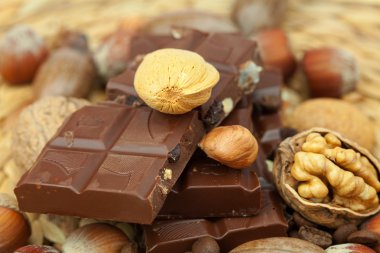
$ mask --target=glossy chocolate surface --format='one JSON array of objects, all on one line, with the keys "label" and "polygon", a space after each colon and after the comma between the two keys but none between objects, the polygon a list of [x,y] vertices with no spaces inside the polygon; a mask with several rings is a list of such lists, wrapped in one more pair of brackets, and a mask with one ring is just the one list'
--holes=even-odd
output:
[{"label": "glossy chocolate surface", "polygon": [[179,177],[204,133],[203,123],[198,119],[198,112],[194,111],[181,115],[169,115],[160,113],[147,107],[135,108],[114,104],[89,105],[74,113],[63,125],[58,132],[45,147],[34,165],[20,180],[15,190],[20,209],[28,212],[48,213],[150,224],[153,220],[162,206],[166,196]]},{"label": "glossy chocolate surface", "polygon": [[210,219],[196,219],[164,221],[156,221],[150,226],[144,226],[144,234],[145,238],[146,252],[153,253],[182,252],[191,251],[191,246],[197,239],[208,236],[214,238],[218,243],[222,252],[228,252],[235,247],[247,241],[263,238],[281,236],[287,236],[287,230],[288,226],[284,216],[282,203],[279,197],[273,190],[265,189],[262,195],[262,209],[258,215],[249,217]]},{"label": "glossy chocolate surface", "polygon": [[[265,158],[261,156],[250,169],[237,170],[225,166],[214,160],[209,158],[200,150],[198,150],[187,165],[185,170],[167,198],[164,205],[157,218],[166,219],[193,218],[220,217],[231,217],[252,215],[256,214],[260,209],[260,199],[261,193],[259,180],[256,175],[252,170],[260,169],[265,166]],[[235,109],[222,123],[222,125],[241,125],[253,132],[253,125],[251,116],[252,112],[252,104],[244,108]]]}]

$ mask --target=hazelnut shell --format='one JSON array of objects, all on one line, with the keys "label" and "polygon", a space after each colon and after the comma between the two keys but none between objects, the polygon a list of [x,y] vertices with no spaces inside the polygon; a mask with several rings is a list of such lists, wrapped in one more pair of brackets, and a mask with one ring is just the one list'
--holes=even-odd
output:
[{"label": "hazelnut shell", "polygon": [[324,128],[313,128],[311,129],[300,133],[292,137],[285,139],[280,145],[277,151],[273,168],[273,173],[275,181],[275,184],[281,196],[288,205],[307,219],[317,224],[331,228],[336,228],[344,224],[353,223],[357,224],[369,217],[380,211],[380,206],[365,212],[357,212],[344,207],[327,203],[315,203],[309,200],[300,197],[296,189],[298,182],[292,177],[290,172],[294,161],[295,153],[299,151],[307,136],[311,133],[319,133],[323,134],[332,133],[347,147],[352,149],[366,157],[379,172],[380,165],[378,161],[371,155],[369,151],[338,133]]}]

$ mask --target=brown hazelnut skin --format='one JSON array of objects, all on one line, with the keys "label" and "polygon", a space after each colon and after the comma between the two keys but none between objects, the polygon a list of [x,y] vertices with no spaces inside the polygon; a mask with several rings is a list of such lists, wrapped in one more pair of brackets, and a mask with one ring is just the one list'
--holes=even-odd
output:
[{"label": "brown hazelnut skin", "polygon": [[306,51],[302,61],[302,67],[307,83],[311,97],[333,97],[338,98],[347,93],[355,89],[359,76],[359,71],[354,56],[349,52],[342,49],[334,48],[320,48]]},{"label": "brown hazelnut skin", "polygon": [[29,223],[23,215],[17,211],[10,208],[0,207],[0,253],[12,253],[16,249],[26,244],[29,237],[31,233]]},{"label": "brown hazelnut skin", "polygon": [[29,245],[22,247],[16,250],[14,253],[59,253],[59,251],[53,247],[49,246],[44,246],[46,245],[41,246],[37,245]]},{"label": "brown hazelnut skin", "polygon": [[86,97],[94,83],[97,73],[91,55],[69,47],[63,47],[54,51],[39,69],[33,82],[33,85],[36,97],[54,96],[77,97]]},{"label": "brown hazelnut skin", "polygon": [[5,35],[0,42],[0,73],[3,79],[10,85],[22,84],[31,82],[33,79],[39,67],[45,59],[48,53],[47,49],[41,37],[30,28],[24,25],[17,25],[10,29]]},{"label": "brown hazelnut skin", "polygon": [[233,125],[229,126],[224,126],[215,128],[205,135],[199,144],[199,147],[211,158],[234,169],[240,169],[248,167],[256,160],[258,152],[258,144],[256,139],[248,129],[239,125]]},{"label": "brown hazelnut skin", "polygon": [[213,238],[209,237],[203,237],[194,242],[194,243],[192,246],[192,253],[219,253],[220,251],[220,249],[218,243]]},{"label": "brown hazelnut skin", "polygon": [[264,30],[258,33],[255,37],[258,43],[259,51],[264,67],[275,67],[280,68],[285,79],[287,79],[294,73],[296,66],[296,61],[294,55],[292,51],[287,37],[284,31],[278,28]]}]

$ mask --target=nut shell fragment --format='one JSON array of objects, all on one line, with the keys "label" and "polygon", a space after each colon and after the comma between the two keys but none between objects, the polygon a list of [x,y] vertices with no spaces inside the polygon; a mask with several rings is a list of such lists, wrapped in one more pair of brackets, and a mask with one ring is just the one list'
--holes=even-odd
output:
[{"label": "nut shell fragment", "polygon": [[313,133],[318,133],[323,135],[331,133],[336,136],[339,140],[346,148],[351,149],[365,157],[373,166],[376,170],[377,178],[378,176],[380,167],[379,163],[368,151],[357,144],[338,133],[324,128],[315,128],[302,132],[290,138],[288,138],[281,143],[277,152],[274,164],[273,171],[276,186],[279,192],[287,204],[306,218],[318,224],[332,228],[336,228],[344,224],[353,223],[357,224],[366,218],[378,212],[380,208],[378,204],[369,208],[364,210],[356,211],[350,208],[323,200],[319,203],[301,197],[297,191],[299,183],[291,174],[291,170],[295,160],[295,154],[301,150],[301,146],[305,143],[306,137]]}]

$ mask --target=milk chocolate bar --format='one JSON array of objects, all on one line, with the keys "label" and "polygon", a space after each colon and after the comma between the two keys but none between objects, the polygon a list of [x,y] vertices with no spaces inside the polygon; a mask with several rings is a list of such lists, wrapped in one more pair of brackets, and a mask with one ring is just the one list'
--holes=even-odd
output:
[{"label": "milk chocolate bar", "polygon": [[242,97],[245,92],[252,92],[258,81],[260,68],[253,62],[253,58],[257,60],[257,46],[255,42],[244,38],[235,34],[207,34],[192,30],[182,30],[171,36],[163,36],[141,35],[134,38],[131,43],[131,47],[132,53],[130,67],[125,70],[122,74],[111,79],[107,85],[107,96],[109,100],[113,100],[123,97],[127,105],[136,106],[140,106],[144,104],[138,97],[133,85],[135,71],[138,65],[138,61],[132,57],[141,54],[145,54],[161,48],[176,48],[194,51],[204,57],[206,61],[214,65],[220,73],[220,79],[217,85],[213,88],[211,97],[207,102],[198,108],[201,118],[207,129],[217,126],[232,110]]},{"label": "milk chocolate bar", "polygon": [[249,217],[211,219],[170,220],[172,221],[156,221],[150,226],[144,226],[144,233],[146,252],[151,253],[184,252],[191,251],[192,244],[198,239],[206,236],[214,238],[218,243],[220,247],[220,252],[228,252],[235,247],[245,242],[252,240],[270,237],[276,237],[287,236],[287,230],[288,226],[283,211],[283,207],[279,198],[273,190],[265,189],[262,195],[262,209],[258,215]]},{"label": "milk chocolate bar", "polygon": [[253,102],[255,105],[255,112],[264,113],[270,113],[277,112],[280,108],[282,103],[281,94],[281,90],[283,82],[283,78],[280,70],[275,68],[267,68],[267,67],[260,72],[260,80],[256,88],[254,93],[252,94]]},{"label": "milk chocolate bar", "polygon": [[61,127],[57,133],[44,148],[34,165],[20,180],[15,190],[20,209],[27,212],[49,213],[148,224],[152,222],[161,208],[167,195],[179,177],[205,131],[196,111],[181,115],[172,115],[164,114],[146,107],[135,108],[110,103],[87,106],[74,113]]},{"label": "milk chocolate bar", "polygon": [[[258,170],[265,165],[265,159],[262,155],[250,169],[236,170],[223,165],[216,161],[207,157],[201,150],[198,150],[187,165],[185,170],[167,198],[164,205],[157,217],[164,219],[197,218],[216,217],[229,217],[253,215],[257,213],[260,209],[260,199],[261,193],[259,180],[256,175],[252,170]],[[252,112],[252,105],[247,105],[246,108],[235,109],[222,124],[225,125],[242,125],[253,132],[253,125],[251,116]]]}]

